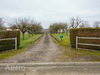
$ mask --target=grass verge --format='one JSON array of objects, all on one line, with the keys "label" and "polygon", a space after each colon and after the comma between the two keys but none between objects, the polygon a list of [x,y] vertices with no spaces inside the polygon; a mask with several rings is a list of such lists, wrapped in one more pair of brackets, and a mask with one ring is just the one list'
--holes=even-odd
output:
[{"label": "grass verge", "polygon": [[70,36],[69,38],[70,34],[68,34],[68,36],[64,33],[65,34],[61,34],[57,33],[59,34],[52,34],[58,39],[60,39],[60,35],[63,35],[64,39],[63,37],[62,41],[58,42],[53,38],[54,41],[58,44],[64,47],[65,49],[65,57],[68,57],[63,59],[66,59],[66,62],[68,60],[76,62],[85,62],[90,61],[88,62],[92,61],[90,62],[100,61],[100,51],[87,49],[77,49],[71,48],[70,40]]}]

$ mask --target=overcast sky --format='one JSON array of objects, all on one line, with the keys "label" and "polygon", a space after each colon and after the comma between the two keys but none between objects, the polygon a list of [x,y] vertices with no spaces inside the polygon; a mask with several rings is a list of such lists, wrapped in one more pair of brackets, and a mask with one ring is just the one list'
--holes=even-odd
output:
[{"label": "overcast sky", "polygon": [[[9,21],[9,19],[16,17],[24,17],[22,16],[29,17],[33,17],[35,21],[41,22],[42,25],[44,29],[48,28],[50,24],[52,24],[54,22],[68,22],[71,16],[72,17],[76,17],[78,16],[84,20],[90,21],[88,22],[92,25],[94,21],[100,21],[100,0],[0,0],[0,16],[2,19],[3,17],[5,21]],[[7,27],[7,24],[6,25]]]}]

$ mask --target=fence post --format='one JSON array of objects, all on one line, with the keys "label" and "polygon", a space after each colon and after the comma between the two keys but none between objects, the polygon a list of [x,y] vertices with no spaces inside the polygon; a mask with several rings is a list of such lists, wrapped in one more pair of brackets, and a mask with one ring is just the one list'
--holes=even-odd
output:
[{"label": "fence post", "polygon": [[17,37],[15,37],[15,50],[17,50]]},{"label": "fence post", "polygon": [[78,47],[78,36],[76,36],[76,50]]}]

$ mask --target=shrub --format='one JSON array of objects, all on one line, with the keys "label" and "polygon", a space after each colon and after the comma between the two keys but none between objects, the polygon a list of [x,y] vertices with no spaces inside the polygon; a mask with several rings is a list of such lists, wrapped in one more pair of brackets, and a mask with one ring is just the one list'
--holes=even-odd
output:
[{"label": "shrub", "polygon": [[[17,46],[21,45],[20,44],[20,31],[0,31],[0,39],[9,38],[13,38],[17,37]],[[14,45],[15,41],[13,40],[3,40],[1,41],[0,42],[0,51],[5,50],[7,50],[14,49]]]},{"label": "shrub", "polygon": [[[76,28],[74,29],[70,29],[70,36],[71,46],[74,48],[76,48],[76,36],[81,37],[100,37],[100,29],[92,28]],[[100,40],[94,39],[78,39],[78,42],[81,43],[95,44],[100,44]],[[92,49],[98,49],[96,50],[100,49],[99,45],[98,47],[94,46],[78,45],[78,47]]]}]

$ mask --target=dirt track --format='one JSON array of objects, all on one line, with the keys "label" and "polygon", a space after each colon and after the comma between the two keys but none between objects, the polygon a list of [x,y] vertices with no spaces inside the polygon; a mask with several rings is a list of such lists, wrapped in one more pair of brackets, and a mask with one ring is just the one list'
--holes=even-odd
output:
[{"label": "dirt track", "polygon": [[36,44],[28,48],[29,49],[13,57],[8,58],[0,61],[0,63],[22,63],[29,62],[27,63],[31,62],[29,63],[34,62],[58,62],[60,57],[63,55],[63,48],[62,47],[58,45],[52,40],[50,35],[44,35],[42,39]]}]

